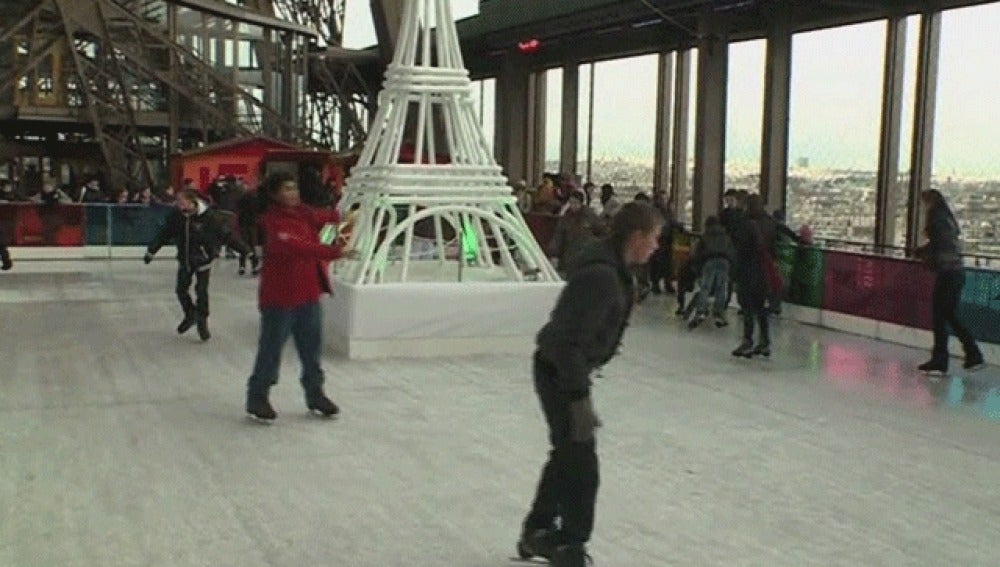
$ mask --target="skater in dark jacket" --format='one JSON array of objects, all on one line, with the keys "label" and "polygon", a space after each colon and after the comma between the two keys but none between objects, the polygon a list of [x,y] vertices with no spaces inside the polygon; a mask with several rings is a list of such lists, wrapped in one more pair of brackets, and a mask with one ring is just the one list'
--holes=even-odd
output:
[{"label": "skater in dark jacket", "polygon": [[259,262],[256,253],[256,249],[260,244],[258,218],[259,199],[255,192],[245,191],[237,203],[237,219],[241,238],[254,253],[250,254],[240,253],[238,275],[245,275],[247,258],[251,261],[252,274],[257,275],[259,271]]},{"label": "skater in dark jacket", "polygon": [[947,373],[949,364],[948,342],[949,338],[948,327],[950,327],[963,346],[965,357],[963,366],[967,370],[976,370],[984,365],[983,355],[974,338],[958,317],[956,312],[965,280],[961,255],[960,228],[942,194],[936,190],[927,190],[920,195],[926,211],[925,233],[929,241],[915,251],[936,274],[933,295],[932,319],[934,340],[931,359],[918,367],[921,371],[938,374]]},{"label": "skater in dark jacket", "polygon": [[[211,336],[207,323],[209,312],[209,302],[208,289],[212,264],[224,244],[248,254],[253,252],[230,230],[231,222],[225,213],[210,208],[195,190],[184,190],[178,195],[174,210],[168,217],[164,226],[150,244],[143,260],[147,265],[164,244],[174,242],[177,248],[178,271],[176,281],[176,293],[184,313],[184,318],[177,328],[178,334],[183,334],[196,324],[201,341],[207,341]],[[189,292],[193,280],[195,282],[196,302],[192,302]]]},{"label": "skater in dark jacket", "polygon": [[523,557],[541,556],[560,567],[583,567],[586,555],[585,548],[593,527],[595,501],[599,482],[598,461],[595,450],[594,429],[600,425],[591,402],[591,372],[606,363],[616,354],[635,299],[634,268],[645,263],[657,248],[662,222],[660,215],[650,204],[633,202],[624,205],[611,221],[611,233],[608,239],[596,241],[581,251],[573,261],[568,281],[561,293],[549,321],[539,332],[534,360],[534,382],[548,426],[552,449],[543,471],[532,507],[524,522],[518,552]]},{"label": "skater in dark jacket", "polygon": [[261,201],[261,220],[266,236],[264,244],[264,262],[260,273],[259,292],[259,305],[261,324],[258,349],[252,373],[248,380],[246,404],[246,412],[256,419],[270,421],[278,416],[269,401],[269,389],[277,383],[282,349],[291,334],[302,365],[301,381],[308,410],[329,417],[337,416],[339,409],[323,392],[324,375],[320,363],[320,351],[322,343],[322,313],[320,301],[322,293],[333,293],[328,276],[328,262],[342,257],[344,251],[340,245],[323,245],[319,239],[319,233],[325,224],[339,222],[337,210],[321,210],[303,204],[293,175],[279,173],[268,177],[258,191]]}]

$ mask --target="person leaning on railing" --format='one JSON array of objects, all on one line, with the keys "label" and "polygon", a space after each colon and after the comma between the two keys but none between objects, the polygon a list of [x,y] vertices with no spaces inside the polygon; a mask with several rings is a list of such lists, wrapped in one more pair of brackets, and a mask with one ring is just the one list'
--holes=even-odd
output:
[{"label": "person leaning on railing", "polygon": [[925,234],[928,240],[926,244],[915,250],[915,255],[923,260],[936,274],[933,296],[933,309],[932,313],[934,340],[931,359],[918,367],[922,371],[935,374],[947,374],[949,361],[948,342],[949,337],[948,330],[949,325],[962,344],[965,356],[963,367],[967,370],[980,369],[984,363],[983,356],[972,335],[959,319],[956,312],[965,280],[961,252],[959,225],[943,196],[937,189],[921,192],[921,199],[926,209]]}]

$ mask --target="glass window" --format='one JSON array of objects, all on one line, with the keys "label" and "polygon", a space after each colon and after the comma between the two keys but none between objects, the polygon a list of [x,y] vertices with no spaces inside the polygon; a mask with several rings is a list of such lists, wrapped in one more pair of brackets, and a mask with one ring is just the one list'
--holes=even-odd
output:
[{"label": "glass window", "polygon": [[790,226],[809,225],[818,239],[874,242],[879,130],[881,111],[886,23],[879,21],[798,34],[793,39],[793,47],[789,155],[790,164],[787,189],[787,213]]},{"label": "glass window", "polygon": [[1000,114],[993,111],[996,95],[1000,90],[1000,75],[996,71],[996,55],[1000,50],[1000,37],[996,33],[996,26],[1000,24],[1000,2],[981,6],[945,11],[942,17],[940,60],[932,186],[940,190],[953,208],[962,230],[966,251],[1000,256],[1000,137]]},{"label": "glass window", "polygon": [[763,39],[731,44],[729,52],[729,70],[727,102],[725,189],[741,189],[753,192],[760,192],[760,165],[763,120],[766,43]]},{"label": "glass window", "polygon": [[658,56],[656,54],[596,63],[594,69],[593,168],[592,177],[598,185],[611,183],[622,200],[629,200],[640,191],[651,195],[653,182],[654,131],[656,122],[656,102],[658,67]]}]

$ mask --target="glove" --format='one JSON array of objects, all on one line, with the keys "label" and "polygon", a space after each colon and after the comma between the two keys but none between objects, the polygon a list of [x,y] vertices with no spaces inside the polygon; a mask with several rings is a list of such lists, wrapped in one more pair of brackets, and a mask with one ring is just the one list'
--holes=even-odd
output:
[{"label": "glove", "polygon": [[578,443],[589,442],[594,439],[594,433],[595,429],[602,426],[602,424],[594,409],[590,396],[570,402],[570,412],[571,440]]},{"label": "glove", "polygon": [[148,252],[144,254],[143,258],[143,262],[148,265],[149,264],[150,264],[153,258],[152,254]]}]

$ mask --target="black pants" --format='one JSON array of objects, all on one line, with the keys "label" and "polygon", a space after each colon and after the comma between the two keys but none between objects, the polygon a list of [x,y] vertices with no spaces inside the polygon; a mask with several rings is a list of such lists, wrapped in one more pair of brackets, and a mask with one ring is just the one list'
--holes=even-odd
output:
[{"label": "black pants", "polygon": [[649,263],[649,271],[651,284],[654,289],[660,288],[669,289],[673,278],[672,260],[671,255],[669,250],[661,248],[656,251],[651,257]]},{"label": "black pants", "polygon": [[932,314],[934,341],[932,352],[932,359],[937,362],[947,363],[949,357],[948,348],[948,325],[961,342],[966,357],[981,355],[974,338],[958,318],[956,312],[965,280],[964,272],[959,270],[937,273],[933,294],[933,309]]},{"label": "black pants", "polygon": [[753,341],[755,323],[759,328],[760,334],[757,344],[770,347],[769,311],[765,306],[767,293],[759,290],[755,293],[750,291],[751,285],[738,285],[738,299],[742,310],[743,324],[743,342],[750,345]]},{"label": "black pants", "polygon": [[[259,244],[258,240],[258,230],[256,224],[246,224],[240,223],[240,237],[249,247],[250,251],[256,254],[256,248]],[[239,259],[239,265],[242,269],[246,267],[246,261],[249,255],[245,253],[241,253]],[[256,262],[254,262],[254,267],[256,267]]]},{"label": "black pants", "polygon": [[559,543],[572,544],[583,544],[589,540],[593,528],[595,504],[599,483],[599,468],[594,439],[583,443],[572,441],[570,410],[570,401],[557,388],[555,367],[536,354],[534,360],[534,377],[536,389],[549,427],[552,448],[548,461],[543,468],[532,508],[525,520],[525,527],[529,529],[553,528],[559,519]]},{"label": "black pants", "polygon": [[[186,317],[192,315],[196,315],[200,318],[207,319],[209,315],[209,302],[208,289],[210,277],[210,269],[200,271],[190,272],[185,265],[179,265],[176,282],[176,293]],[[197,304],[192,301],[188,291],[194,279]]]},{"label": "black pants", "polygon": [[12,265],[11,257],[9,251],[8,247],[4,244],[0,243],[0,262],[4,267]]}]

